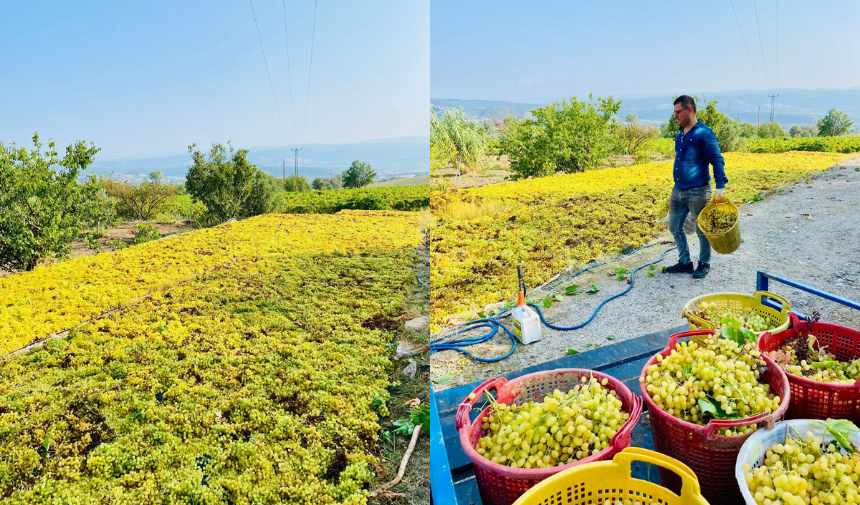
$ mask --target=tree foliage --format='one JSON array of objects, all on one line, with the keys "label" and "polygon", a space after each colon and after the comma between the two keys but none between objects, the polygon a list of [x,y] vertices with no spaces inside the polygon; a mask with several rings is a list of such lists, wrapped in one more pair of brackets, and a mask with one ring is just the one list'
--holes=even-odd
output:
[{"label": "tree foliage", "polygon": [[302,192],[311,190],[311,186],[306,177],[304,176],[294,174],[286,178],[284,189],[288,192]]},{"label": "tree foliage", "polygon": [[244,216],[253,216],[271,213],[275,211],[277,204],[277,197],[278,193],[283,191],[280,179],[272,175],[261,170],[258,170],[254,178],[251,195],[246,202],[243,212]]},{"label": "tree foliage", "polygon": [[759,126],[758,130],[758,134],[759,138],[782,138],[788,136],[784,129],[783,129],[779,123],[773,122],[765,122]]},{"label": "tree foliage", "polygon": [[625,118],[626,122],[617,126],[616,132],[618,137],[619,150],[623,154],[636,156],[639,152],[647,143],[647,141],[659,138],[660,131],[657,127],[651,127],[639,124],[637,114],[628,114]]},{"label": "tree foliage", "polygon": [[188,192],[196,200],[201,202],[206,206],[209,220],[215,223],[220,223],[241,216],[253,191],[253,187],[258,168],[246,160],[247,149],[235,151],[228,141],[229,151],[222,145],[218,143],[212,144],[208,161],[202,152],[196,148],[196,143],[187,148],[192,155],[192,165],[187,172],[185,185]]},{"label": "tree foliage", "polygon": [[148,221],[152,219],[161,209],[168,199],[177,194],[176,186],[165,183],[159,171],[150,172],[150,178],[138,185],[126,180],[114,179],[112,174],[110,177],[101,179],[100,183],[109,196],[115,199],[117,212],[123,218]]},{"label": "tree foliage", "polygon": [[447,167],[449,163],[453,163],[460,172],[473,173],[480,169],[487,146],[487,138],[483,126],[468,120],[462,109],[455,111],[446,111],[444,116],[440,121],[435,112],[431,110],[431,167],[434,170]]},{"label": "tree foliage", "polygon": [[500,151],[511,158],[511,168],[515,173],[515,178],[536,177],[550,175],[559,171],[567,173],[579,172],[599,166],[609,155],[616,141],[615,135],[616,123],[614,116],[618,111],[621,103],[612,97],[595,99],[591,94],[588,101],[578,101],[575,96],[570,99],[540,107],[532,111],[533,118],[511,123],[501,143]]},{"label": "tree foliage", "polygon": [[821,136],[838,136],[848,132],[849,128],[853,124],[846,112],[839,111],[835,109],[831,109],[825,117],[819,120],[817,124],[818,130],[818,134]]},{"label": "tree foliage", "polygon": [[789,131],[789,134],[792,138],[801,137],[802,135],[803,130],[797,125],[792,125]]},{"label": "tree foliage", "polygon": [[70,244],[81,237],[85,227],[100,227],[112,220],[112,201],[100,188],[94,176],[81,185],[77,180],[93,161],[98,148],[81,141],[67,147],[65,156],[61,159],[53,141],[49,141],[44,152],[38,134],[34,133],[32,139],[35,149],[17,148],[14,143],[7,147],[0,142],[0,268],[10,271],[30,271],[45,258],[65,259],[71,254]]},{"label": "tree foliage", "polygon": [[314,190],[330,190],[334,188],[331,183],[328,179],[317,177],[312,181],[311,185]]},{"label": "tree foliage", "polygon": [[342,173],[343,188],[360,188],[371,184],[377,174],[372,169],[370,164],[359,160],[354,160],[349,168]]}]

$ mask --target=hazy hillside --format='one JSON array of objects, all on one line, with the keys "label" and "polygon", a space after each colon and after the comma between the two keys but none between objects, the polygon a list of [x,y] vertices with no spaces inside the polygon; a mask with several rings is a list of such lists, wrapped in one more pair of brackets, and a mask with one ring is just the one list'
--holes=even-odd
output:
[{"label": "hazy hillside", "polygon": [[[846,89],[781,89],[775,104],[775,121],[785,125],[807,125],[819,118],[825,115],[832,107],[847,112],[856,124],[860,124],[860,87]],[[735,90],[703,93],[707,98],[718,100],[718,109],[745,122],[757,123],[758,106],[761,106],[761,122],[769,120],[770,102],[766,92],[754,90]],[[533,104],[483,100],[431,99],[431,105],[438,113],[448,109],[462,108],[469,117],[483,120],[513,115],[521,118],[532,109],[544,104]],[[667,120],[672,109],[672,94],[619,97],[623,100],[619,117],[635,112],[643,122],[663,123]],[[703,95],[693,90],[687,93]]]},{"label": "hazy hillside", "polygon": [[[399,176],[429,174],[429,139],[425,137],[404,137],[343,144],[306,144],[299,153],[299,173],[311,179],[343,172],[355,158],[369,163],[381,179]],[[173,180],[183,180],[192,156],[187,153],[125,159],[97,160],[92,166],[97,174],[106,175],[112,172],[133,179],[141,179],[152,170],[160,170],[167,177]],[[248,160],[268,172],[279,177],[283,174],[282,164],[285,159],[287,175],[293,174],[294,155],[290,148],[296,146],[259,146],[249,148]],[[207,151],[209,146],[201,146],[201,150]]]}]

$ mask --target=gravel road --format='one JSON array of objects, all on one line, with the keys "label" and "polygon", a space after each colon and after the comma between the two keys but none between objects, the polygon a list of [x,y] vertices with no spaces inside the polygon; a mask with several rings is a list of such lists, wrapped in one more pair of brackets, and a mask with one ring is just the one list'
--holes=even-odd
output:
[{"label": "gravel road", "polygon": [[[557,331],[542,327],[542,341],[526,346],[520,345],[515,354],[499,363],[490,364],[478,363],[451,350],[431,355],[431,377],[454,375],[451,383],[434,385],[437,391],[562,357],[570,347],[582,352],[593,346],[606,346],[649,333],[686,324],[680,313],[688,300],[703,294],[721,292],[752,293],[755,289],[756,271],[766,270],[853,300],[860,300],[860,163],[858,156],[795,185],[781,189],[761,201],[740,205],[742,246],[731,255],[712,254],[710,274],[704,279],[694,280],[688,275],[655,273],[651,278],[642,270],[637,274],[634,287],[628,294],[607,304],[588,326],[575,331]],[[549,321],[558,326],[572,326],[586,320],[602,300],[625,289],[627,284],[607,275],[608,264],[569,281],[584,287],[597,283],[600,293],[568,296],[543,311]],[[780,284],[772,283],[770,289],[788,299],[792,307],[804,313],[819,311],[824,321],[860,329],[860,312]],[[632,270],[640,265],[655,261],[668,246],[656,246],[612,264]],[[491,342],[469,348],[479,356],[502,355],[511,345],[507,336],[497,336]],[[671,265],[677,262],[677,251],[667,253],[661,265]],[[690,236],[691,256],[698,259],[698,238]],[[657,240],[673,240],[667,230]]]}]

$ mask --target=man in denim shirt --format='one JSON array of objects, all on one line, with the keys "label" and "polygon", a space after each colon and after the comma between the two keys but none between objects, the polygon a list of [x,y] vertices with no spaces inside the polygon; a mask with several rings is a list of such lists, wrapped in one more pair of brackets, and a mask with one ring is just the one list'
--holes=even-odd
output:
[{"label": "man in denim shirt", "polygon": [[724,168],[724,159],[720,151],[714,131],[697,119],[695,103],[691,96],[683,95],[674,100],[674,114],[680,127],[675,139],[675,150],[676,154],[673,171],[674,185],[670,200],[669,225],[679,251],[679,262],[665,270],[670,273],[692,273],[693,278],[699,279],[708,275],[711,250],[710,245],[702,231],[696,227],[699,241],[699,264],[694,270],[684,229],[684,222],[689,212],[696,218],[700,212],[711,200],[710,178],[708,166],[712,164],[716,189],[715,201],[725,201],[725,185],[728,181]]}]

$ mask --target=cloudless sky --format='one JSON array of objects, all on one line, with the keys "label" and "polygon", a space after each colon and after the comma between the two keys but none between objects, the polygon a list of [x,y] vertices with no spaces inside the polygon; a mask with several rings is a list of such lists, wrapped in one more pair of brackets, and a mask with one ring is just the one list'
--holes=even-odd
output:
[{"label": "cloudless sky", "polygon": [[[659,93],[674,94],[743,89],[775,90],[781,88],[846,88],[860,85],[860,2],[853,0],[814,2],[806,0],[779,0],[778,42],[777,46],[777,0],[733,0],[737,22],[729,0],[716,0],[708,2],[640,0],[584,1],[431,0],[431,97],[436,98],[485,99],[544,104],[574,95],[625,96]],[[750,54],[745,51],[741,30]]]},{"label": "cloudless sky", "polygon": [[232,140],[235,147],[351,142],[382,138],[428,135],[430,27],[430,0],[322,0],[318,2],[309,95],[307,99],[315,0],[286,0],[293,107],[290,102],[283,0],[254,0],[253,4],[284,127],[279,121],[249,0],[116,1],[112,0],[3,1],[0,29],[3,71],[0,77],[0,141],[29,145],[34,130],[44,139],[51,137],[62,147],[75,140],[93,141],[102,149],[99,159],[145,154],[183,152],[192,141],[203,147]]}]

